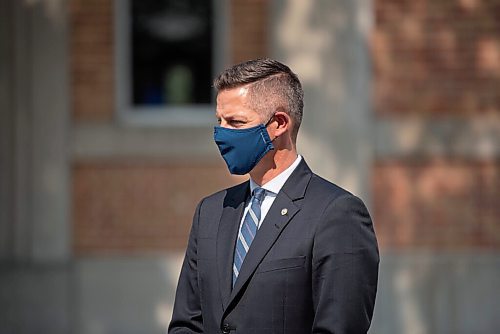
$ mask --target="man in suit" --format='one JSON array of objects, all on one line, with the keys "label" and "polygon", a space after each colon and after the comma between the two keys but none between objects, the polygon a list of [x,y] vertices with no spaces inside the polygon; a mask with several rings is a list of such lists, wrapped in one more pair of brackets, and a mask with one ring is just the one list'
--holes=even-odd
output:
[{"label": "man in suit", "polygon": [[270,59],[259,59],[238,64],[224,71],[214,82],[217,93],[216,116],[219,122],[214,132],[214,139],[232,174],[250,174],[250,180],[207,197],[200,202],[195,213],[185,258],[180,275],[169,333],[301,333],[366,333],[370,325],[376,296],[379,258],[376,238],[369,214],[362,201],[347,191],[314,174],[296,150],[296,140],[303,113],[303,92],[299,79],[286,65]]}]

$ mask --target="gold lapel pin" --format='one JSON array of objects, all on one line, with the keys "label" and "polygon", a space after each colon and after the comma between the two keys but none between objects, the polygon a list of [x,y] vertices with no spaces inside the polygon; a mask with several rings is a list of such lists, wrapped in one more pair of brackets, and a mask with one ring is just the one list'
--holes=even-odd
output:
[{"label": "gold lapel pin", "polygon": [[287,214],[288,210],[285,208],[284,207],[281,211],[281,215],[283,216]]}]

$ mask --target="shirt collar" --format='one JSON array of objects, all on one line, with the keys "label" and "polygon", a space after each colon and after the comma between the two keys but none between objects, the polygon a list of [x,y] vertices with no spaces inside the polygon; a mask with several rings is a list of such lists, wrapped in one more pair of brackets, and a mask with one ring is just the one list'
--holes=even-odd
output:
[{"label": "shirt collar", "polygon": [[[301,161],[302,157],[298,155],[294,162],[285,170],[260,187],[266,190],[266,191],[277,195],[285,183]],[[250,189],[252,193],[255,188],[260,186],[250,178]]]}]

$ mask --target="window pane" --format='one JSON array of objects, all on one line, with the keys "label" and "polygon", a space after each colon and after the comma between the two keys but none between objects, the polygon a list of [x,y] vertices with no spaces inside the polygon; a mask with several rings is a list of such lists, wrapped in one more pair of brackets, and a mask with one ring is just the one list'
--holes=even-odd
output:
[{"label": "window pane", "polygon": [[132,86],[133,105],[138,106],[199,104],[211,102],[212,58],[212,1],[206,0],[131,0],[132,22]]}]

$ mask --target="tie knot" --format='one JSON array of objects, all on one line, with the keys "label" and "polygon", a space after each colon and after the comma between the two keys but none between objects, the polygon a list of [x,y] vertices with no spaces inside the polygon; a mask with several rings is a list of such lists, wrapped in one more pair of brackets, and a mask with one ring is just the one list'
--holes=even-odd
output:
[{"label": "tie knot", "polygon": [[254,189],[252,193],[252,197],[254,198],[260,203],[262,202],[265,196],[266,190],[262,188],[258,187]]}]

